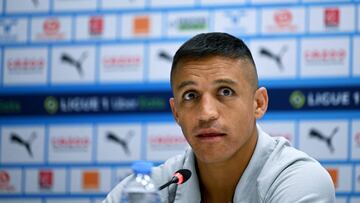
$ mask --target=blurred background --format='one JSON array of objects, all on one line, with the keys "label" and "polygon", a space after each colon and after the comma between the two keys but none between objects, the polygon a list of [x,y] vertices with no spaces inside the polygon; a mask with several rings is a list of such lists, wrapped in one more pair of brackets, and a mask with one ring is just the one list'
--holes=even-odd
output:
[{"label": "blurred background", "polygon": [[251,49],[257,66],[261,84],[269,89],[270,103],[268,114],[258,123],[273,136],[284,136],[295,146],[319,160],[330,173],[336,188],[337,202],[360,202],[360,2],[353,0],[186,0],[178,1],[144,0],[0,0],[0,202],[51,203],[70,202],[91,203],[100,202],[111,189],[115,185],[130,172],[131,163],[135,160],[144,159],[160,164],[169,157],[183,152],[187,145],[180,129],[173,120],[168,103],[171,92],[169,84],[169,74],[172,58],[179,45],[197,33],[214,31],[227,32],[244,40]]}]

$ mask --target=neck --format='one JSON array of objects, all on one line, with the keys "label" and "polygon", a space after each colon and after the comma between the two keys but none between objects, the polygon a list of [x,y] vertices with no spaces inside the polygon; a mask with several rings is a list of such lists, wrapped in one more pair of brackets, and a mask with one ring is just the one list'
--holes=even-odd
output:
[{"label": "neck", "polygon": [[207,203],[216,202],[232,202],[233,197],[235,193],[236,187],[250,160],[255,149],[256,144],[257,140],[257,135],[254,135],[243,148],[240,149],[234,156],[227,160],[219,163],[205,163],[197,160],[197,166],[199,177],[199,183],[201,191],[202,201]]}]

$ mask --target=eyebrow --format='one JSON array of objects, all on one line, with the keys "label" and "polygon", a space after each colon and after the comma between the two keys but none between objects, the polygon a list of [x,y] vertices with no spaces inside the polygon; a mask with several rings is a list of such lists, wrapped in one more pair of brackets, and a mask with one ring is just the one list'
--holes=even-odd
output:
[{"label": "eyebrow", "polygon": [[197,83],[193,81],[187,80],[189,81],[184,81],[180,83],[177,87],[178,91],[179,90],[187,86],[194,85],[198,84]]},{"label": "eyebrow", "polygon": [[[219,79],[214,81],[214,84],[224,84],[233,85],[237,83],[237,82],[231,79]],[[177,87],[178,91],[179,90],[187,86],[196,85],[198,84],[194,81],[188,80],[186,81],[184,81],[180,83]]]}]

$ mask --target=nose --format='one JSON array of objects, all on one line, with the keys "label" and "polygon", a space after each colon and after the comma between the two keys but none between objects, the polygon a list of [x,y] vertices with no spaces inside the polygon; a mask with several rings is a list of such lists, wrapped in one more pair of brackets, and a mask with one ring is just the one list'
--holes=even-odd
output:
[{"label": "nose", "polygon": [[218,119],[219,114],[217,104],[217,100],[211,95],[204,94],[201,98],[199,104],[199,110],[198,119],[200,123],[208,123],[217,119]]}]

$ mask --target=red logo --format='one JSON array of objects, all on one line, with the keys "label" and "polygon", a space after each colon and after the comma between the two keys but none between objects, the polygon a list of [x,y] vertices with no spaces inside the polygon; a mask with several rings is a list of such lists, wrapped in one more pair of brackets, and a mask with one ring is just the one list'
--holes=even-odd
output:
[{"label": "red logo", "polygon": [[89,31],[90,35],[101,35],[103,33],[104,21],[102,16],[92,16],[91,18],[90,16],[89,23]]},{"label": "red logo", "polygon": [[43,28],[44,32],[48,35],[53,35],[58,33],[60,29],[60,23],[58,19],[48,19],[46,20],[45,20],[43,24]]},{"label": "red logo", "polygon": [[282,27],[289,26],[291,23],[293,18],[292,13],[288,10],[282,10],[275,12],[274,16],[274,20],[277,24],[278,26]]},{"label": "red logo", "polygon": [[45,63],[44,59],[38,58],[31,58],[27,57],[29,58],[12,58],[7,61],[7,67],[10,72],[16,72],[20,71],[29,72],[33,72],[42,71],[45,67]]},{"label": "red logo", "polygon": [[325,49],[321,50],[306,50],[304,53],[304,55],[306,62],[311,63],[315,63],[320,65],[327,64],[336,64],[343,63],[346,57],[346,50],[342,49]]},{"label": "red logo", "polygon": [[38,182],[39,180],[39,187],[42,189],[51,189],[53,185],[53,172],[50,170],[41,170],[39,171],[39,175],[38,178],[39,176]]},{"label": "red logo", "polygon": [[66,137],[60,136],[62,137],[56,137],[52,138],[52,144],[54,148],[55,151],[87,151],[90,145],[90,138],[87,136],[80,136]]},{"label": "red logo", "polygon": [[0,170],[0,191],[5,191],[9,192],[11,191],[15,191],[15,187],[10,184],[10,176],[7,171],[2,170],[1,172]]},{"label": "red logo", "polygon": [[326,8],[324,12],[325,12],[324,17],[324,22],[327,27],[335,27],[339,26],[340,22],[340,12],[339,8]]}]

